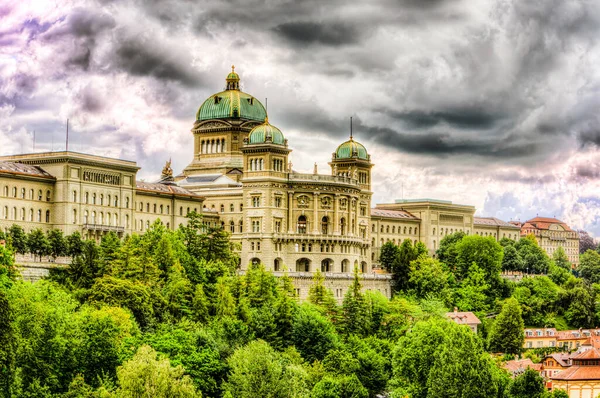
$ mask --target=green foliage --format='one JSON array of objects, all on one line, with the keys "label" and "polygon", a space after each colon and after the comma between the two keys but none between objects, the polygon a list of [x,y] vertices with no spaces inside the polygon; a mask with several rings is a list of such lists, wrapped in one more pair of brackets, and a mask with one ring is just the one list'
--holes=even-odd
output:
[{"label": "green foliage", "polygon": [[16,354],[15,339],[12,322],[13,322],[13,316],[10,301],[4,289],[0,286],[0,390],[2,396],[10,397],[15,374],[15,358]]},{"label": "green foliage", "polygon": [[531,234],[515,243],[515,247],[517,250],[524,263],[524,267],[523,272],[539,274],[545,273],[548,271],[550,264],[550,259],[546,253],[538,244],[534,235]]},{"label": "green foliage", "polygon": [[490,287],[484,270],[479,267],[476,263],[473,263],[469,269],[469,271],[462,283],[460,288],[456,290],[457,298],[457,305],[461,310],[468,311],[485,311],[488,307],[488,297],[487,293]]},{"label": "green foliage", "polygon": [[580,256],[580,263],[578,269],[579,274],[582,278],[591,283],[600,283],[600,255],[597,251],[589,250]]},{"label": "green foliage", "polygon": [[66,255],[67,251],[67,243],[63,234],[62,230],[57,229],[53,229],[48,231],[47,238],[49,245],[49,249],[48,254],[56,258],[57,257]]},{"label": "green foliage", "polygon": [[457,274],[461,280],[471,274],[471,268],[474,263],[484,272],[485,278],[489,283],[493,283],[498,279],[501,267],[503,256],[503,247],[492,237],[484,237],[476,235],[470,235],[462,238],[456,245],[456,264]]},{"label": "green foliage", "polygon": [[[290,373],[290,366],[282,355],[278,353],[264,341],[256,340],[239,349],[227,360],[230,370],[228,379],[223,386],[224,393],[228,393],[237,398],[253,398],[257,397],[272,398],[301,396],[302,391],[291,391],[289,387],[290,381],[286,376]],[[296,379],[294,385],[299,385]]]},{"label": "green foliage", "polygon": [[80,233],[77,231],[66,237],[67,255],[73,257],[77,256],[81,254],[83,250],[83,241]]},{"label": "green foliage", "polygon": [[449,283],[449,274],[444,267],[438,260],[422,256],[411,263],[410,279],[408,284],[410,292],[414,293],[418,298],[423,298],[429,295],[444,298],[448,295]]},{"label": "green foliage", "polygon": [[353,283],[347,291],[343,301],[343,325],[344,331],[348,334],[367,335],[370,330],[370,322],[368,308],[365,298],[361,290],[362,289],[357,268],[355,267]]},{"label": "green foliage", "polygon": [[203,395],[196,391],[189,376],[184,375],[185,372],[182,366],[172,367],[168,359],[162,359],[158,358],[156,353],[150,346],[143,346],[139,348],[134,357],[117,370],[118,378],[120,386],[116,395],[120,398],[135,398],[145,396],[149,396],[157,398],[201,397]]},{"label": "green foliage", "polygon": [[572,290],[569,293],[571,303],[565,313],[565,317],[570,324],[577,328],[590,328],[595,326],[597,320],[595,312],[596,308],[596,295],[590,285],[585,285],[576,287]]},{"label": "green foliage", "polygon": [[489,346],[491,351],[517,355],[521,352],[524,342],[524,323],[521,314],[521,307],[517,300],[513,298],[509,298],[505,302],[500,313],[496,318],[489,335]]},{"label": "green foliage", "polygon": [[33,254],[41,257],[50,254],[51,249],[50,244],[46,236],[41,229],[37,228],[30,232],[27,236],[27,246],[30,252]]},{"label": "green foliage", "polygon": [[502,262],[502,269],[508,271],[524,271],[524,262],[519,253],[513,244],[509,244],[507,245],[503,245],[504,249],[504,254]]},{"label": "green foliage", "polygon": [[368,390],[361,384],[357,376],[353,374],[350,376],[326,376],[315,385],[311,393],[311,398],[368,398],[369,396]]},{"label": "green foliage", "polygon": [[560,246],[554,251],[552,259],[555,265],[568,271],[572,270],[571,269],[571,263],[563,247]]},{"label": "green foliage", "polygon": [[481,340],[465,326],[460,326],[448,321],[432,319],[426,322],[417,322],[410,334],[400,339],[394,351],[393,364],[393,376],[390,382],[394,397],[401,397],[405,394],[415,398],[438,397],[489,397],[498,396],[505,383],[501,373],[488,355],[484,353]]},{"label": "green foliage", "polygon": [[451,234],[445,236],[440,242],[439,248],[436,252],[436,255],[439,261],[454,269],[457,263],[457,254],[456,247],[459,242],[466,236],[464,232],[458,230],[458,232]]},{"label": "green foliage", "polygon": [[29,249],[27,245],[27,236],[23,228],[16,224],[13,224],[10,228],[8,232],[9,243],[16,253],[23,254],[27,253]]},{"label": "green foliage", "polygon": [[529,368],[526,368],[525,372],[516,377],[511,385],[509,390],[511,398],[543,398],[545,395],[545,388],[544,379],[540,376],[539,372]]},{"label": "green foliage", "polygon": [[393,243],[389,241],[382,245],[380,250],[379,261],[382,267],[388,271],[388,272],[392,272],[393,267],[399,255],[399,250],[398,246]]},{"label": "green foliage", "polygon": [[307,361],[312,362],[315,360],[321,360],[326,356],[327,352],[337,345],[338,338],[335,332],[335,329],[330,321],[320,313],[318,309],[309,304],[302,304],[299,308],[293,323],[293,329],[291,337],[291,342],[298,350]]}]

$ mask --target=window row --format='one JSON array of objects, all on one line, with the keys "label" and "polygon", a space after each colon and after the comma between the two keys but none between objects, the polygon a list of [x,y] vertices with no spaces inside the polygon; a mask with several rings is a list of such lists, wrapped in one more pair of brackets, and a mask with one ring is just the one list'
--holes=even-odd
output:
[{"label": "window row", "polygon": [[[114,196],[109,194],[106,195],[102,194],[84,192],[82,202],[85,204],[99,205],[104,206],[110,206],[119,207],[119,197],[115,194]],[[78,193],[75,189],[72,193],[72,200],[75,204],[78,202]],[[129,208],[130,204],[130,200],[128,196],[125,199],[125,208]]]},{"label": "window row", "polygon": [[[327,235],[333,233],[333,223],[327,215],[321,218],[320,229],[321,234]],[[296,228],[296,232],[299,234],[306,234],[308,230],[309,223],[306,216],[302,215],[298,217]],[[349,232],[347,223],[345,217],[341,217],[339,223],[339,231],[342,236]],[[350,226],[351,232],[353,235],[356,231],[356,220],[353,219]],[[361,230],[361,234],[365,235],[366,233],[365,229]]]},{"label": "window row", "polygon": [[[8,186],[3,186],[3,196],[23,199],[36,200],[40,201],[44,200],[43,190],[39,189],[37,192],[37,195],[35,195],[35,189],[30,189],[22,188],[18,189],[15,185],[11,188]],[[45,197],[45,201],[51,201],[51,190],[46,190]]]},{"label": "window row", "polygon": [[[402,227],[398,226],[397,228],[397,232],[398,234],[411,235],[417,235],[418,233],[418,227],[405,227],[407,226]],[[390,225],[382,225],[384,224],[380,225],[380,233],[390,233],[395,234],[396,232],[396,226],[392,225],[390,229]],[[376,232],[376,225],[372,223],[372,232]]]},{"label": "window row", "polygon": [[222,139],[202,140],[201,143],[201,153],[204,154],[218,153],[222,153],[226,151],[226,141],[223,137]]},{"label": "window row", "polygon": [[43,217],[44,213],[42,209],[36,209],[38,210],[21,208],[19,209],[16,207],[9,208],[8,206],[4,206],[2,215],[3,219],[8,220],[22,221],[39,222],[43,222],[50,223],[50,210],[45,210],[45,218]]},{"label": "window row", "polygon": [[[139,202],[139,210],[140,212],[144,212],[144,208],[145,208],[145,212],[149,213],[151,212],[155,214],[163,214],[170,215],[170,205],[165,206],[161,204],[159,205],[155,203],[153,204],[148,203],[150,202],[145,203],[145,207],[143,202]],[[183,212],[183,207],[181,207],[181,212]],[[188,212],[189,214],[189,209]]]}]

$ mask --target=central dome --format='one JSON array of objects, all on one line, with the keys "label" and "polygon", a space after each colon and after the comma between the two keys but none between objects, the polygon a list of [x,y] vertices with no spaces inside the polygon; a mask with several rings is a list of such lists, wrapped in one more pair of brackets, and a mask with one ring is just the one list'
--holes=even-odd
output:
[{"label": "central dome", "polygon": [[260,101],[250,95],[239,90],[239,83],[240,79],[238,74],[234,72],[234,67],[232,67],[232,72],[226,77],[227,88],[226,90],[212,95],[201,105],[196,115],[196,119],[200,121],[205,120],[225,118],[239,118],[260,121],[264,121],[267,115],[266,110]]}]

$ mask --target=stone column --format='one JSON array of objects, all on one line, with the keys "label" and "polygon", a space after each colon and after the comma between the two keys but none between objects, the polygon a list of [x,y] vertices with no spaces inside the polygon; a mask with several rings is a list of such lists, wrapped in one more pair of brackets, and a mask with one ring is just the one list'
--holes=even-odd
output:
[{"label": "stone column", "polygon": [[360,202],[358,197],[356,200],[355,219],[355,232],[356,236],[360,236],[360,233],[359,214]]},{"label": "stone column", "polygon": [[347,235],[349,236],[353,236],[352,231],[352,216],[351,218],[352,210],[352,197],[348,195],[347,200]]},{"label": "stone column", "polygon": [[335,194],[333,204],[334,214],[334,218],[333,222],[334,226],[333,232],[335,236],[340,234],[339,221],[339,216],[338,211],[339,203],[338,205],[339,199],[339,194]]},{"label": "stone column", "polygon": [[313,196],[313,234],[317,234],[319,233],[317,217],[318,217],[318,203],[319,193],[314,191]]},{"label": "stone column", "polygon": [[294,192],[289,190],[288,195],[288,233],[290,234],[294,233],[293,226],[293,219],[292,221],[293,213],[293,196]]}]

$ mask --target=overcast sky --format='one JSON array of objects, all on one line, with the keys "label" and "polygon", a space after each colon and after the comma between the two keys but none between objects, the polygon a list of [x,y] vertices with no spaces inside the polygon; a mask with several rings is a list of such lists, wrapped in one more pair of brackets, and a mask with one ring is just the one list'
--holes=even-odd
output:
[{"label": "overcast sky", "polygon": [[349,118],[353,116],[355,138],[366,146],[373,162],[374,202],[385,202],[400,198],[437,198],[476,206],[480,215],[523,220],[537,216],[554,216],[600,237],[600,0],[371,0],[363,2],[334,0],[229,0],[164,0],[66,1],[1,0],[0,9],[0,155],[32,151],[35,130],[35,151],[64,149],[66,120],[70,118],[70,149],[135,160],[143,167],[139,178],[156,179],[165,161],[172,157],[175,172],[181,171],[192,159],[192,126],[196,111],[206,97],[224,88],[224,79],[233,63],[240,75],[243,90],[262,100],[268,98],[269,121],[283,130],[293,150],[291,157],[295,169],[311,172],[315,161],[324,174],[335,147],[349,136]]}]

